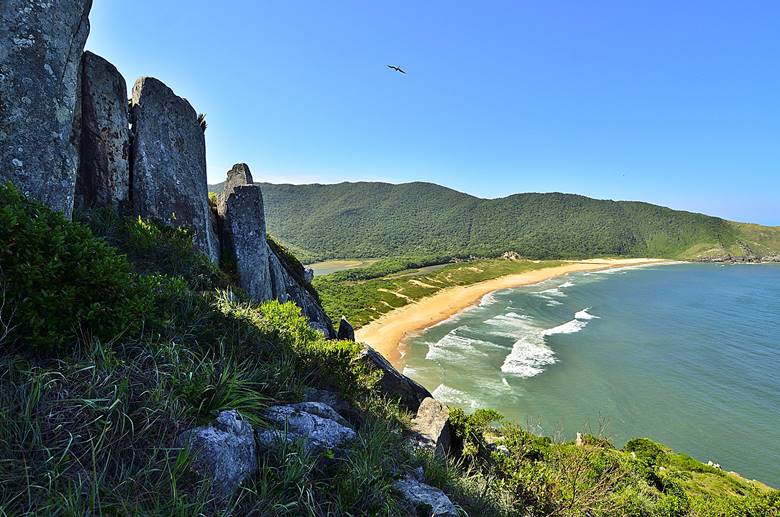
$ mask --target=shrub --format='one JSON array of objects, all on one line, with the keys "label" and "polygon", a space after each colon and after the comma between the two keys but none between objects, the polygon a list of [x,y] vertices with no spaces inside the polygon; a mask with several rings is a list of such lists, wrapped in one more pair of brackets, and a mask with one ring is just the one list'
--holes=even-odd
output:
[{"label": "shrub", "polygon": [[76,218],[90,227],[94,233],[125,253],[137,272],[143,274],[156,273],[183,277],[192,288],[198,290],[207,290],[215,288],[226,288],[229,284],[228,276],[224,273],[203,254],[193,249],[191,232],[185,228],[173,228],[156,221],[126,216],[109,207],[84,211],[76,214]]},{"label": "shrub", "polygon": [[24,341],[24,345],[39,353],[63,352],[80,338],[96,338],[103,341],[110,340],[120,334],[134,332],[142,326],[143,319],[153,300],[153,293],[141,284],[127,259],[104,241],[94,236],[87,226],[69,221],[40,203],[26,200],[11,184],[0,186],[0,273],[7,303],[12,314],[10,341]]}]

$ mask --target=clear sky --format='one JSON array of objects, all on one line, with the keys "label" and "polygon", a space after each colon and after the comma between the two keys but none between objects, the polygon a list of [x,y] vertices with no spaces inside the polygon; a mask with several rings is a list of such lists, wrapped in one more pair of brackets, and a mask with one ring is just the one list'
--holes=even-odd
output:
[{"label": "clear sky", "polygon": [[[780,225],[780,1],[723,1],[598,1],[457,1],[149,0],[95,0],[88,48],[115,63],[131,86],[141,74],[158,77],[207,115],[208,180],[220,182],[233,162],[249,162],[257,181],[304,183],[376,180],[394,182],[431,181],[482,197],[498,197],[518,192],[566,191],[601,198],[641,200],[743,221]],[[409,72],[402,76],[385,65],[397,64]]]}]

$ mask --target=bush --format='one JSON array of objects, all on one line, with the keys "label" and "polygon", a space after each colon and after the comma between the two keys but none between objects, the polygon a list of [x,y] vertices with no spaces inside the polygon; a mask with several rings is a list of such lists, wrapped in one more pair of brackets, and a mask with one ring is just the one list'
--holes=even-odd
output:
[{"label": "bush", "polygon": [[8,338],[10,342],[23,341],[23,345],[38,353],[63,352],[81,338],[95,338],[105,342],[123,333],[132,333],[141,328],[145,314],[153,302],[153,292],[140,283],[127,259],[104,241],[94,236],[86,226],[68,221],[42,204],[26,200],[11,184],[0,186],[0,274],[5,300],[5,321],[11,328]]},{"label": "bush", "polygon": [[122,215],[110,207],[79,212],[74,217],[91,228],[94,233],[125,253],[137,272],[142,274],[159,273],[171,276],[182,276],[194,290],[208,290],[228,287],[230,282],[227,275],[204,254],[193,249],[191,232],[185,228],[173,228],[156,221]]}]

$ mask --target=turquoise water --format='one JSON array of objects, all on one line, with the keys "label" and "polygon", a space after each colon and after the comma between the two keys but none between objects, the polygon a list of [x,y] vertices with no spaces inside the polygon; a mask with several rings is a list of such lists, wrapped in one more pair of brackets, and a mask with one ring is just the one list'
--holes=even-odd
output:
[{"label": "turquoise water", "polygon": [[618,446],[634,436],[648,436],[703,461],[712,460],[747,477],[780,487],[780,265],[750,265],[682,264],[579,273],[534,286],[498,291],[485,296],[480,304],[406,341],[405,373],[419,381],[443,401],[469,409],[490,406],[538,433],[572,439],[577,431],[597,432],[604,427]]}]

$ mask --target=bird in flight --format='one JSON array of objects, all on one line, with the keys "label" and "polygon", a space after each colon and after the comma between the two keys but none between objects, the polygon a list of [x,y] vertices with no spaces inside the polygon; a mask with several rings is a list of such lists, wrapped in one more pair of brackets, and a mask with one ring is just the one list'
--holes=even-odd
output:
[{"label": "bird in flight", "polygon": [[402,74],[406,74],[406,72],[404,70],[397,66],[391,65],[387,65],[388,67],[389,68],[393,70]]}]

